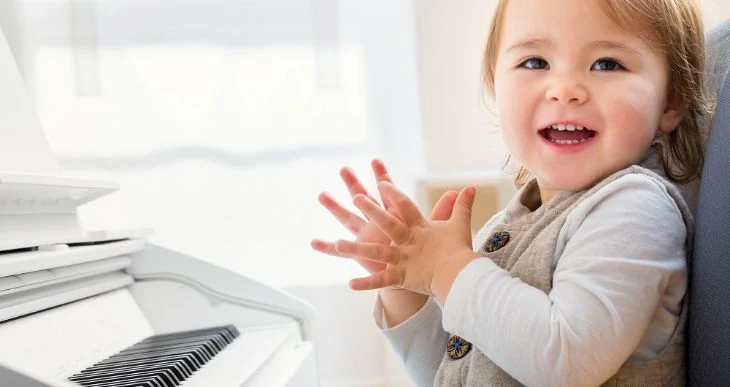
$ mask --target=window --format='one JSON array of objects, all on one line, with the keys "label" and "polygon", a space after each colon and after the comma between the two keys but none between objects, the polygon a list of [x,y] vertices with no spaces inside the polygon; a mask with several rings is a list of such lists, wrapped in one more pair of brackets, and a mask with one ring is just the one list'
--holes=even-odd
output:
[{"label": "window", "polygon": [[55,154],[69,175],[117,180],[122,190],[81,209],[86,228],[153,227],[152,241],[275,285],[309,284],[313,282],[344,281],[363,272],[351,262],[323,256],[308,247],[312,237],[336,238],[348,235],[317,202],[317,194],[326,188],[340,199],[349,199],[337,173],[340,166],[351,165],[364,177],[370,178],[369,161],[374,156],[384,157],[408,191],[409,177],[420,169],[422,153],[416,79],[414,28],[410,2],[313,0],[153,0],[45,1],[21,0],[12,4],[17,20],[4,27]]}]

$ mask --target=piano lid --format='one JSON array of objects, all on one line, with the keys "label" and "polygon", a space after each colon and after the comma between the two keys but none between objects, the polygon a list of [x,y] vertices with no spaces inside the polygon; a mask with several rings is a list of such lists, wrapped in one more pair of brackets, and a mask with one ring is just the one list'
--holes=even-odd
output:
[{"label": "piano lid", "polygon": [[4,34],[0,29],[0,95],[0,148],[0,172],[11,173],[51,175],[60,175],[62,171],[52,153],[39,120],[36,115],[32,103]]},{"label": "piano lid", "polygon": [[82,239],[86,237],[77,214],[77,207],[118,190],[117,184],[112,182],[74,178],[63,176],[62,170],[51,150],[39,120],[35,114],[32,103],[3,32],[0,30],[0,103],[0,231],[0,251],[10,250]]}]

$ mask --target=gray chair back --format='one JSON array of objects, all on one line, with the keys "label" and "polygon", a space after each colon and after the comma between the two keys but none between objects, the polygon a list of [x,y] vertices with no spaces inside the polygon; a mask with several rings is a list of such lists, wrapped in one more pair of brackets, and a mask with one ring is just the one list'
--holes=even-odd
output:
[{"label": "gray chair back", "polygon": [[712,30],[708,36],[708,65],[709,89],[720,90],[716,111],[706,148],[705,163],[700,186],[696,221],[693,258],[690,267],[689,316],[687,334],[687,370],[688,386],[730,386],[730,85],[727,81],[727,73],[730,42],[730,21]]}]

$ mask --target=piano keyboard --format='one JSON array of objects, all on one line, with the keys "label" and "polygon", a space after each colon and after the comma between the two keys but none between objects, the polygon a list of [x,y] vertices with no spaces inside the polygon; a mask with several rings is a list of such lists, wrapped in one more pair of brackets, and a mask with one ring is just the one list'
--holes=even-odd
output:
[{"label": "piano keyboard", "polygon": [[108,358],[91,366],[67,379],[82,386],[107,387],[143,386],[166,387],[178,386],[212,359],[239,336],[238,330],[232,325],[216,327],[151,336]]}]

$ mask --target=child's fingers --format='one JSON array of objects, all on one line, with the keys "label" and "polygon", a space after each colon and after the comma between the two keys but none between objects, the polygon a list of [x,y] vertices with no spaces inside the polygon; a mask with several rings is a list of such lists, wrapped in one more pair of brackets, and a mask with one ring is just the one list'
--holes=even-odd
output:
[{"label": "child's fingers", "polygon": [[336,251],[341,254],[348,257],[357,257],[358,259],[362,259],[389,264],[394,264],[398,263],[398,255],[395,249],[387,245],[372,243],[355,242],[343,240],[339,240],[335,244]]},{"label": "child's fingers", "polygon": [[370,195],[352,170],[348,167],[345,167],[340,170],[340,176],[345,184],[350,194],[353,199],[356,195],[360,194],[364,195],[368,197],[376,203],[378,203],[378,201]]},{"label": "child's fingers", "polygon": [[458,192],[450,190],[443,194],[436,204],[432,210],[430,217],[431,220],[442,221],[446,221],[451,217],[454,206],[456,202],[458,196]]},{"label": "child's fingers", "polygon": [[402,282],[401,276],[398,270],[394,268],[390,268],[367,277],[358,278],[351,280],[349,284],[351,289],[356,290],[372,290],[395,286],[400,286]]},{"label": "child's fingers", "polygon": [[353,201],[354,203],[370,221],[375,223],[391,240],[397,244],[400,244],[406,241],[410,235],[410,231],[407,226],[402,223],[398,218],[388,211],[380,207],[366,197],[358,194]]},{"label": "child's fingers", "polygon": [[[313,249],[319,252],[332,256],[342,258],[354,258],[338,252],[335,247],[335,243],[325,241],[317,239],[313,239],[310,244]],[[374,261],[366,260],[360,257],[354,257],[355,260],[366,270],[371,273],[379,272],[383,270],[387,267],[386,264]]]},{"label": "child's fingers", "polygon": [[474,202],[476,193],[476,189],[473,187],[465,187],[460,191],[456,201],[452,215],[452,218],[456,219],[459,221],[469,224],[471,221],[472,209]]},{"label": "child's fingers", "polygon": [[393,182],[383,161],[379,159],[372,159],[371,166],[377,181],[378,182],[382,181]]},{"label": "child's fingers", "polygon": [[327,193],[321,193],[318,198],[320,203],[344,226],[357,237],[366,224],[367,222],[342,206]]},{"label": "child's fingers", "polygon": [[[389,174],[387,169],[385,165],[382,161],[378,159],[374,159],[371,163],[371,167],[375,176],[376,184],[384,181],[393,184],[393,181]],[[381,199],[384,208],[388,209],[393,205],[380,193]]]},{"label": "child's fingers", "polygon": [[346,258],[341,253],[337,252],[336,247],[335,249],[335,244],[331,242],[327,242],[319,239],[314,239],[310,242],[310,246],[315,250],[328,255]]},{"label": "child's fingers", "polygon": [[401,218],[407,226],[422,225],[425,221],[420,211],[414,202],[409,197],[389,183],[385,182],[379,184],[379,188],[386,198],[393,204]]}]

